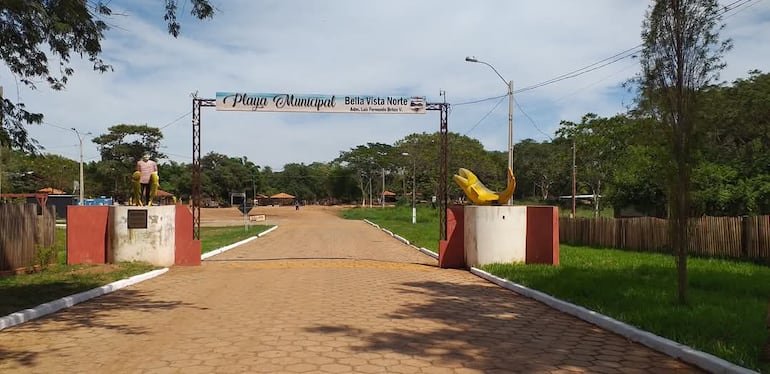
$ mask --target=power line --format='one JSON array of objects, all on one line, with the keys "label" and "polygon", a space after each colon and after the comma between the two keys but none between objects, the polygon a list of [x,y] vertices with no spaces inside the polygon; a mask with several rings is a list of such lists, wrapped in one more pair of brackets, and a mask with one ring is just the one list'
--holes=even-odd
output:
[{"label": "power line", "polygon": [[563,101],[564,99],[593,86],[614,76],[618,74],[626,71],[632,68],[637,67],[637,63],[632,63],[601,78],[587,85],[581,87],[565,95],[559,97],[552,102],[557,103]]},{"label": "power line", "polygon": [[175,156],[187,159],[191,159],[193,158],[189,155],[184,155],[167,152],[162,152],[165,153],[167,155]]},{"label": "power line", "polygon": [[633,56],[641,50],[642,44],[636,46],[604,59],[597,62],[572,71],[558,76],[548,80],[525,87],[514,91],[514,93],[521,93],[572,78],[594,71]]},{"label": "power line", "polygon": [[164,129],[174,124],[183,118],[192,113],[192,111],[188,111],[172,121],[163,126],[162,126],[158,129],[160,130]]},{"label": "power line", "polygon": [[458,106],[474,104],[492,100],[501,98],[507,96],[507,94],[503,94],[503,95],[481,99],[464,102],[463,102],[452,104],[452,106]]},{"label": "power line", "polygon": [[[732,17],[748,9],[757,4],[763,0],[758,0],[740,10],[726,16],[723,18],[726,19]],[[725,11],[724,12],[723,14],[725,14],[740,7],[750,3],[755,0],[745,0],[745,2],[735,7]],[[739,0],[733,3],[734,4],[739,2],[742,0]]]},{"label": "power line", "polygon": [[[586,66],[563,74],[545,81],[528,86],[514,91],[514,93],[521,93],[582,75],[599,69],[615,63],[630,57],[634,57],[637,52],[641,51],[644,44],[638,44],[638,45]],[[726,18],[733,16],[763,0],[737,0],[723,7],[725,8],[715,16],[720,17],[728,13],[736,10],[753,2],[749,7],[729,15]]]},{"label": "power line", "polygon": [[73,130],[70,128],[66,128],[62,126],[57,125],[49,122],[43,121],[42,123],[46,125],[47,125],[64,130],[69,132]]},{"label": "power line", "polygon": [[483,116],[481,118],[478,122],[463,134],[466,135],[472,131],[482,122],[498,107],[505,97],[507,97],[507,93],[506,95],[503,95],[497,103]]},{"label": "power line", "polygon": [[541,130],[540,128],[521,106],[518,101],[514,99],[514,102],[517,107],[526,117],[539,132],[547,137],[552,141],[553,139],[552,137]]},{"label": "power line", "polygon": [[[642,50],[643,44],[639,44],[635,46],[593,63],[557,76],[553,78],[515,90],[514,94],[530,91],[545,86],[550,85],[568,79],[574,78],[616,63],[625,59],[635,57],[636,54]],[[723,10],[716,16],[719,17],[736,10],[744,6],[753,2],[749,7],[755,5],[762,0],[737,0],[723,7]],[[502,95],[452,104],[452,106],[457,106],[470,105],[493,100],[506,96],[507,94]],[[747,9],[747,8],[729,15],[726,18],[733,16]]]}]

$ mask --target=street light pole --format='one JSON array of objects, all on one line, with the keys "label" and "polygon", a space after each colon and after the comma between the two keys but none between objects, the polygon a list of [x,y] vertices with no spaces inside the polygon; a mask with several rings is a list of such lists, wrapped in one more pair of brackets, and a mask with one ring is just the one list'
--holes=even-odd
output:
[{"label": "street light pole", "polygon": [[[513,80],[506,80],[492,65],[488,63],[469,56],[465,58],[465,61],[470,62],[483,64],[491,68],[500,78],[507,87],[509,100],[508,123],[508,167],[513,173],[514,166],[513,157],[514,153],[513,130],[513,107],[514,103],[513,90]],[[508,200],[507,205],[513,205],[513,199],[512,197]]]},{"label": "street light pole", "polygon": [[381,207],[384,208],[385,206],[385,171],[384,167],[381,168],[382,176],[382,188],[381,203]]},{"label": "street light pole", "polygon": [[[415,183],[416,177],[416,157],[415,159],[413,155],[412,158],[413,162],[412,187],[412,224],[416,224],[416,202],[415,200],[416,196],[415,192],[416,188],[416,181]],[[405,156],[410,156],[410,154],[406,152],[403,152],[402,155]]]},{"label": "street light pole", "polygon": [[416,177],[416,158],[413,158],[413,174],[412,183],[413,181],[412,190],[412,224],[416,224],[416,185],[415,181]]},{"label": "street light pole", "polygon": [[79,198],[78,205],[83,205],[84,199],[84,180],[83,157],[83,140],[87,135],[91,135],[91,132],[86,133],[81,136],[77,129],[73,127],[71,130],[73,130],[78,138],[79,142],[80,157],[79,180]]}]

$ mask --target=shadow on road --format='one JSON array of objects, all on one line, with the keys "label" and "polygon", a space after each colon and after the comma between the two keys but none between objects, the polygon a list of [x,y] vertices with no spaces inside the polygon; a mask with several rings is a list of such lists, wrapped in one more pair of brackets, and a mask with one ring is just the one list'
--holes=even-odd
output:
[{"label": "shadow on road", "polygon": [[[199,310],[207,310],[181,301],[155,300],[151,292],[146,292],[129,289],[124,289],[119,291],[98,297],[77,305],[23,324],[0,331],[1,334],[11,337],[15,334],[24,334],[34,330],[37,334],[56,334],[81,328],[90,329],[105,329],[128,335],[136,335],[152,333],[148,329],[134,325],[129,321],[115,317],[114,310],[129,309],[134,312],[155,313],[180,308],[193,308]],[[7,347],[0,345],[0,362],[7,360],[13,360],[26,367],[35,367],[38,352],[14,351],[12,347]],[[45,353],[50,354],[50,350]]]},{"label": "shadow on road", "polygon": [[[399,292],[418,295],[414,300],[421,300],[377,317],[393,321],[404,328],[390,328],[385,331],[369,331],[345,325],[318,326],[306,329],[311,332],[344,336],[358,336],[367,343],[352,348],[361,352],[395,352],[406,355],[423,357],[438,366],[463,367],[482,371],[521,372],[546,372],[558,369],[611,372],[632,365],[636,370],[669,368],[673,361],[597,327],[559,313],[536,301],[518,296],[509,291],[485,285],[461,284],[434,282],[408,282],[399,285]],[[624,361],[624,354],[632,350],[634,362]],[[671,361],[654,368],[648,362]]]}]

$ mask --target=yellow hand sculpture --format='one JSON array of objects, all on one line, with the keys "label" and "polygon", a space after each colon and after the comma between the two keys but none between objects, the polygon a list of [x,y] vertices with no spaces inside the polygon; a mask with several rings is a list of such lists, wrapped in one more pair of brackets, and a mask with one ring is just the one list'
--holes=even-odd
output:
[{"label": "yellow hand sculpture", "polygon": [[141,197],[141,187],[140,182],[141,174],[139,171],[135,171],[132,175],[132,183],[131,181],[132,186],[131,191],[131,202],[130,200],[131,205],[141,206],[143,205]]},{"label": "yellow hand sculpture", "polygon": [[152,206],[152,202],[155,197],[156,197],[159,186],[159,177],[157,172],[153,172],[150,177],[150,195],[148,203],[148,206]]},{"label": "yellow hand sculpture", "polygon": [[[140,185],[141,174],[139,171],[135,171],[132,175],[131,205],[143,206],[142,198],[141,193],[141,183]],[[157,172],[153,172],[150,177],[150,197],[148,202],[148,206],[152,206],[152,200],[156,197],[159,186],[159,178]]]},{"label": "yellow hand sculpture", "polygon": [[511,197],[515,191],[516,181],[510,168],[507,169],[508,175],[508,183],[506,189],[500,193],[489,190],[477,177],[477,176],[468,169],[460,168],[457,174],[453,176],[454,180],[472,202],[477,205],[482,205],[505,204]]}]

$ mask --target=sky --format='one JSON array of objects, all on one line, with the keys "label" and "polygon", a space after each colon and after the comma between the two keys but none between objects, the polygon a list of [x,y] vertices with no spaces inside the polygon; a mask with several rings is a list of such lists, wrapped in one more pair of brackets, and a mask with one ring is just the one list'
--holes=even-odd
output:
[{"label": "sky", "polygon": [[[134,0],[109,3],[115,14],[107,20],[111,27],[103,43],[103,58],[115,71],[102,74],[91,71],[88,63],[73,58],[74,73],[65,90],[56,92],[44,87],[34,90],[18,85],[5,66],[0,66],[0,82],[8,99],[25,102],[29,110],[45,113],[45,124],[29,127],[30,135],[46,149],[42,151],[79,160],[79,140],[72,128],[84,135],[84,161],[98,161],[99,153],[91,138],[108,132],[108,127],[123,123],[160,127],[164,135],[160,151],[169,157],[158,161],[192,162],[192,95],[212,99],[220,92],[318,94],[326,95],[425,96],[428,102],[448,102],[451,107],[447,129],[479,140],[487,150],[507,150],[508,108],[506,80],[514,81],[514,143],[529,138],[539,141],[550,140],[562,120],[577,122],[588,112],[609,116],[625,112],[635,98],[622,85],[640,70],[634,57],[606,59],[641,45],[641,26],[650,2],[641,0],[544,0],[538,1],[506,0],[470,1],[448,0],[332,1],[210,0],[217,10],[213,20],[199,21],[189,17],[189,2],[180,0],[181,35],[176,39],[167,34],[162,0]],[[201,109],[201,152],[247,158],[255,164],[281,170],[286,163],[329,162],[351,148],[371,142],[392,144],[412,133],[432,133],[439,130],[439,112],[420,114],[334,114],[231,112]],[[721,37],[733,39],[734,47],[725,57],[726,67],[719,78],[727,82],[746,77],[749,70],[770,71],[770,0],[720,0],[720,4],[738,6],[726,13]],[[528,88],[601,61],[591,72],[533,89]],[[488,66],[464,61],[470,55],[493,66],[503,79]]]}]

